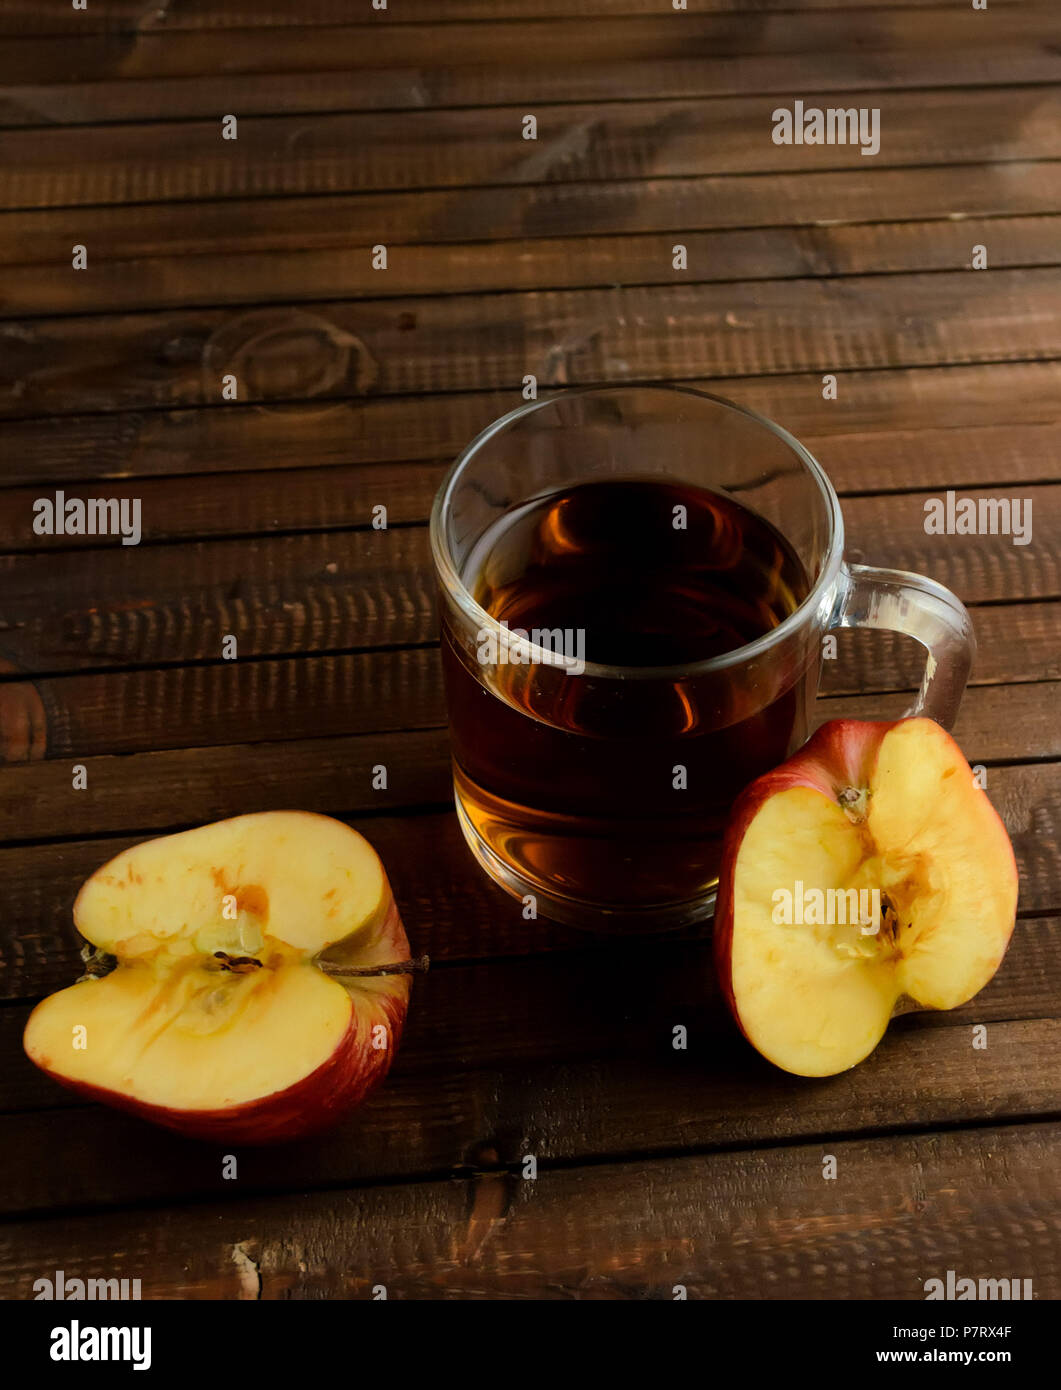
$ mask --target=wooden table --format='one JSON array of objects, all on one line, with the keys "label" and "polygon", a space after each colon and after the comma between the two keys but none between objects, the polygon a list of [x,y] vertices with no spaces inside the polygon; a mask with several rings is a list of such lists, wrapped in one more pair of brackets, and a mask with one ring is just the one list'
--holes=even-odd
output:
[{"label": "wooden table", "polygon": [[[2,0],[0,285],[0,659],[2,958],[3,1293],[24,1298],[41,1272],[141,1277],[145,1297],[308,1298],[503,1298],[711,1298],[922,1298],[922,1281],[944,1273],[1032,1278],[1039,1298],[1061,1297],[1061,850],[1060,618],[1061,56],[1055,7],[992,0],[988,11],[932,0],[902,8],[789,0],[784,14],[708,0],[677,13],[661,0],[392,0],[387,14],[333,0],[91,1],[87,11]],[[1021,871],[1020,919],[1004,969],[976,1001],[950,1015],[902,1017],[863,1067],[825,1082],[797,1081],[759,1061],[724,1017],[703,935],[602,945],[522,915],[471,863],[452,811],[425,517],[444,467],[481,426],[519,402],[526,373],[548,386],[630,379],[697,381],[777,418],[818,454],[841,492],[854,557],[934,575],[971,606],[981,647],[956,732],[1012,833]],[[390,871],[415,950],[433,958],[387,1087],[329,1139],[238,1154],[238,1180],[222,1179],[222,1154],[78,1100],[33,1071],[19,1038],[31,1002],[80,973],[70,903],[82,878],[123,846],[170,829],[272,807],[304,807],[346,818],[370,837]],[[843,636],[819,715],[896,715],[921,669],[910,645]],[[946,491],[1034,499],[1034,539],[925,535],[923,501]],[[55,494],[141,499],[144,542],[32,533],[32,502]],[[795,101],[881,110],[881,150],[772,143],[772,110]],[[671,1049],[673,1025],[689,1028],[688,1051]]]}]

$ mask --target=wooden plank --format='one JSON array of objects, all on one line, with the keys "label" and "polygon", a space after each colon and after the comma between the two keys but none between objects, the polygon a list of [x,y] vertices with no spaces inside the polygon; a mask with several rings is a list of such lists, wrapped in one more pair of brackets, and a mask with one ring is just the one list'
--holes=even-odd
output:
[{"label": "wooden plank", "polygon": [[347,396],[519,388],[528,372],[545,385],[587,384],[628,379],[677,379],[1052,358],[1061,355],[1061,278],[1049,268],[706,284],[348,302],[244,310],[178,310],[144,314],[22,320],[0,326],[0,415],[23,416],[212,404],[222,409],[222,377],[235,374],[241,401],[327,400]]},{"label": "wooden plank", "polygon": [[[150,540],[185,540],[338,530],[365,526],[377,501],[386,504],[389,527],[425,521],[450,462],[369,464],[242,473],[217,473],[205,484],[201,475],[110,481],[104,491],[107,499],[140,503],[143,518],[150,518]],[[940,489],[1043,483],[1054,475],[1053,461],[1061,451],[1061,422],[959,428],[960,402],[956,402],[949,424],[936,430],[882,430],[859,436],[838,435],[806,440],[843,497],[855,492],[900,491],[923,482],[928,465]],[[42,495],[43,479],[32,486],[0,489],[0,554],[100,547],[100,539],[89,536],[41,536],[33,532],[34,504]],[[63,484],[64,499],[88,499],[101,496],[99,482]]]},{"label": "wooden plank", "polygon": [[[823,1298],[924,1299],[924,1280],[955,1268],[1031,1280],[1038,1298],[1061,1296],[1061,1227],[1057,1157],[1061,1134],[1054,1124],[820,1143],[780,1151],[736,1152],[542,1171],[533,1183],[497,1166],[484,1166],[472,1177],[357,1192],[240,1201],[230,1192],[224,1202],[107,1215],[7,1224],[0,1249],[0,1278],[11,1293],[27,1298],[40,1271],[63,1268],[71,1275],[141,1277],[144,1297],[245,1297],[245,1276],[232,1257],[238,1246],[258,1276],[252,1297],[368,1298],[381,1282],[391,1298],[671,1298],[677,1282],[695,1298]],[[547,1117],[530,1129],[520,1112],[521,1094],[501,1114],[532,1151]],[[823,1151],[837,1158],[838,1181],[822,1181]]]},{"label": "wooden plank", "polygon": [[[191,727],[198,721],[186,703],[216,712],[240,691],[249,696],[253,688],[279,706],[307,695],[329,704],[330,681],[339,680],[346,699],[358,660],[326,653],[430,641],[436,637],[435,589],[426,528],[417,525],[378,532],[367,530],[131,547],[112,542],[100,548],[0,556],[4,672],[34,675],[39,698],[46,706],[57,755],[117,750],[94,746],[114,708],[128,709],[127,736],[146,718],[163,716],[143,703],[172,697]],[[975,603],[1053,598],[1061,594],[1061,484],[1019,488],[1032,523],[1032,542],[1018,546],[1009,535],[925,535],[926,504],[941,493],[876,494],[846,498],[844,510],[848,558],[921,572],[953,588],[964,601]],[[252,674],[246,659],[308,653],[299,683],[276,661]],[[175,665],[194,660],[221,664],[111,678],[99,667]],[[238,638],[238,661],[221,660],[228,635]],[[973,489],[962,497],[996,497],[999,491]],[[71,681],[60,673],[100,669]],[[99,700],[100,734],[90,734]],[[372,677],[382,679],[383,665],[374,664]],[[353,725],[330,732],[359,732]]]},{"label": "wooden plank", "polygon": [[[703,1020],[703,1002],[688,990],[649,1000],[634,1022],[624,998],[645,998],[643,957],[636,971],[588,968],[567,958],[446,970],[415,994],[408,1033],[388,1085],[369,1106],[330,1136],[267,1154],[239,1152],[239,1195],[422,1176],[461,1168],[492,1151],[500,1164],[513,1165],[533,1151],[541,1163],[580,1161],[672,1149],[677,1116],[683,1147],[702,1150],[879,1130],[884,1115],[890,1129],[1026,1118],[1056,1111],[1060,1099],[1061,1019],[992,1022],[983,1052],[974,1051],[972,1025],[984,1022],[981,1012],[967,1012],[965,1025],[895,1028],[865,1064],[827,1083],[802,1083],[768,1066],[716,1019]],[[222,1147],[181,1141],[99,1107],[63,1106],[56,1110],[0,1115],[0,1187],[3,1215],[231,1195],[232,1183],[222,1177]],[[576,1013],[583,1022],[550,1037],[535,1019]],[[675,1018],[691,1029],[689,1051],[666,1056]],[[699,982],[710,968],[703,949],[685,952],[686,975]],[[674,985],[675,970],[665,967],[653,976],[653,987]],[[416,1071],[432,1040],[441,1045],[427,1072]],[[41,1076],[41,1085],[64,1102],[68,1094]],[[586,1095],[594,1096],[593,1118],[585,1118]],[[459,1050],[448,1023],[458,1024]]]},{"label": "wooden plank", "polygon": [[[362,473],[365,497],[383,495],[402,521],[423,518],[441,470],[485,427],[520,401],[518,391],[469,392],[424,398],[412,396],[285,406],[281,409],[232,403],[223,408],[166,410],[0,420],[0,441],[6,482],[34,485],[82,479],[210,474],[209,489],[197,478],[192,487],[201,501],[194,513],[205,530],[213,491],[231,507],[237,529],[250,529],[254,493],[237,480],[235,498],[218,475],[227,472],[303,469],[430,460],[428,470],[379,469]],[[1061,361],[849,371],[841,375],[837,400],[823,401],[820,374],[697,380],[691,383],[773,417],[802,439],[822,461],[842,494],[860,489],[869,475],[880,488],[913,489],[923,486],[928,466],[941,485],[977,486],[1000,480],[1047,481],[1042,462],[1055,457],[1056,430],[1061,421]],[[7,544],[25,528],[24,498],[8,516]],[[166,536],[173,495],[161,492],[154,522]],[[311,529],[312,483],[295,516],[299,527]],[[341,486],[328,500],[329,511],[350,506]],[[295,485],[274,495],[277,506],[293,505]],[[268,484],[259,475],[254,485],[269,499]]]},{"label": "wooden plank", "polygon": [[[389,23],[389,15],[347,15],[356,22],[277,33],[261,26],[244,26],[232,42],[219,42],[216,34],[193,31],[142,32],[135,36],[79,33],[74,20],[63,43],[41,43],[37,37],[10,36],[0,56],[0,85],[38,84],[46,87],[113,80],[123,82],[263,74],[317,75],[338,72],[498,66],[509,83],[528,67],[589,67],[620,60],[700,59],[788,55],[811,59],[825,51],[842,57],[852,50],[869,49],[879,61],[892,53],[910,54],[935,42],[954,65],[969,53],[980,60],[974,74],[985,86],[990,80],[985,57],[1004,64],[1009,53],[1025,49],[1057,64],[1042,41],[1055,16],[1050,4],[1029,4],[996,16],[990,12],[922,10],[816,11],[761,15],[752,25],[741,15],[664,11],[642,16],[616,16],[610,24],[571,13],[561,25],[553,17],[466,21],[443,18],[443,22],[413,26]],[[649,95],[673,91],[666,80]]]},{"label": "wooden plank", "polygon": [[[217,666],[191,666],[62,677],[33,683],[46,722],[48,755],[61,758],[136,751],[144,747],[190,747],[232,743],[249,736],[260,741],[437,726],[444,717],[439,683],[433,674],[438,655],[422,648],[380,653],[366,652],[334,657],[302,656],[287,660],[236,661]],[[37,745],[25,749],[21,715],[34,697],[21,682],[0,685],[5,723],[0,731],[8,762],[38,756]]]},{"label": "wooden plank", "polygon": [[[351,822],[374,843],[388,871],[414,950],[445,961],[533,955],[585,944],[586,937],[543,920],[529,923],[522,918],[522,904],[506,896],[478,869],[462,841],[453,812],[362,818]],[[80,972],[79,941],[71,923],[71,905],[82,882],[105,861],[145,836],[144,829],[138,836],[0,848],[0,867],[4,872],[6,910],[0,925],[1,999],[30,999],[70,983]],[[1021,876],[1020,910],[1024,915],[1056,913],[1061,906],[1061,850],[1057,829],[1061,798],[1061,766],[1039,763],[1013,767],[991,767],[987,776],[988,793],[1011,834]],[[248,801],[233,809],[248,810],[254,805],[291,806],[291,797]],[[309,808],[324,811],[334,808],[324,799]],[[1029,990],[1029,1000],[1042,997]]]},{"label": "wooden plank", "polygon": [[[890,497],[866,496],[845,499],[844,514],[849,559],[869,563],[886,564],[938,578],[967,602],[989,602],[996,598],[1054,597],[1061,594],[1061,534],[1057,533],[1053,507],[1061,498],[1051,487],[1020,487],[1020,497],[1033,499],[1034,536],[1029,544],[1014,545],[1012,536],[925,536],[926,502],[942,497],[942,493],[901,494]],[[970,498],[1012,496],[1012,491],[1003,484],[1002,489],[962,492]],[[1059,535],[1056,549],[1053,537]]]},{"label": "wooden plank", "polygon": [[[83,758],[88,786],[75,792],[69,763],[57,759],[0,765],[0,841],[83,835],[87,826],[97,835],[152,829],[163,830],[173,825],[176,807],[158,788],[180,787],[179,820],[191,824],[254,811],[296,805],[334,814],[377,813],[450,800],[449,748],[444,728],[426,730],[300,739]],[[973,763],[1061,758],[1061,731],[1055,715],[1061,687],[1055,681],[1029,682],[1020,685],[978,685],[967,692],[954,733]],[[814,708],[815,723],[837,718],[901,718],[912,702],[912,692],[903,692],[823,697]],[[424,653],[423,683],[439,695],[430,707],[441,710],[440,678],[433,654]],[[374,771],[380,764],[387,768],[388,787],[373,788]]]},{"label": "wooden plank", "polygon": [[341,298],[355,299],[498,291],[673,284],[690,278],[672,267],[675,237],[682,239],[697,283],[955,270],[970,267],[975,245],[987,247],[992,270],[1054,265],[1061,256],[1058,240],[1059,218],[1049,217],[871,224],[842,227],[785,227],[696,233],[560,238],[394,248],[384,276],[374,269],[362,245],[326,251],[246,253],[103,261],[85,278],[73,281],[66,258],[46,265],[22,266],[10,277],[0,309],[0,318],[78,312],[270,304]]},{"label": "wooden plank", "polygon": [[229,111],[243,117],[316,112],[442,108],[560,102],[702,97],[791,92],[794,86],[824,92],[1051,82],[1061,77],[1061,59],[1044,40],[1053,11],[1039,7],[977,12],[967,11],[842,11],[768,15],[751,25],[741,16],[670,13],[600,22],[599,18],[429,25],[346,25],[284,33],[262,28],[241,30],[236,43],[219,43],[215,34],[196,32],[84,35],[48,45],[35,38],[12,37],[0,55],[0,125],[29,126],[207,118]]},{"label": "wooden plank", "polygon": [[[953,732],[972,763],[978,764],[1017,760],[1061,758],[1061,729],[1056,715],[1061,698],[1061,684],[1043,681],[1012,685],[975,686],[967,690]],[[895,719],[904,717],[912,706],[911,692],[878,693],[819,698],[813,709],[814,726],[835,718],[876,719]],[[1021,724],[1019,731],[1012,728],[1011,723]]]},{"label": "wooden plank", "polygon": [[[978,647],[970,678],[971,685],[1009,684],[1034,679],[1056,680],[1061,674],[1061,604],[1051,603],[1003,604],[973,607],[972,616]],[[846,630],[838,634],[837,660],[824,662],[822,689],[825,694],[855,696],[862,692],[915,688],[919,685],[925,661],[923,649],[911,639],[867,630]]]},{"label": "wooden plank", "polygon": [[[273,0],[223,0],[172,0],[156,9],[145,8],[141,0],[94,0],[90,9],[73,14],[43,10],[31,0],[0,0],[0,32],[18,35],[62,35],[109,32],[135,34],[197,30],[330,26],[348,22],[351,16],[350,0],[304,0],[296,7]],[[366,35],[379,32],[377,26],[436,22],[517,20],[547,17],[555,21],[593,17],[659,16],[659,0],[404,0],[364,23]],[[739,0],[696,0],[696,11],[761,16],[777,8],[792,12],[835,9],[836,0]],[[892,6],[905,12],[944,8],[950,0],[905,0]],[[844,9],[880,6],[880,0],[844,0]],[[1023,4],[1026,0],[997,0],[997,4]]]},{"label": "wooden plank", "polygon": [[[1034,85],[1058,80],[1061,61],[1043,44],[1009,43],[1004,30],[989,53],[949,51],[937,47],[881,53],[834,50],[788,56],[675,58],[543,65],[539,54],[525,51],[522,66],[356,68],[314,72],[310,83],[301,72],[75,81],[61,84],[20,82],[14,69],[0,89],[0,129],[50,129],[180,120],[219,120],[219,113],[236,114],[240,122],[256,118],[303,117],[366,111],[482,109],[505,105],[654,99],[664,90],[673,98],[707,100],[760,92],[784,98],[795,86],[812,89],[832,105],[854,105],[864,91],[924,89]],[[459,49],[435,46],[432,62],[461,55]],[[570,63],[584,50],[573,46],[568,53]]]},{"label": "wooden plank", "polygon": [[74,243],[92,247],[92,278],[111,260],[132,261],[160,256],[245,255],[279,251],[304,253],[372,246],[386,227],[389,246],[476,241],[489,229],[488,241],[702,230],[779,225],[840,225],[844,223],[1053,214],[1061,208],[1061,161],[1045,159],[1032,162],[976,163],[948,166],[783,172],[496,187],[452,192],[425,190],[303,197],[232,199],[184,204],[145,204],[6,212],[0,220],[0,263],[67,266]]},{"label": "wooden plank", "polygon": [[[420,805],[447,803],[451,797],[450,757],[446,730],[437,727],[423,730],[252,743],[85,759],[87,785],[82,793],[72,791],[69,767],[56,761],[0,765],[0,840],[29,840],[83,835],[89,826],[98,835],[148,829],[165,830],[176,822],[195,823],[284,806],[309,807],[331,814],[390,812]],[[440,684],[435,653],[426,654],[432,668],[423,678],[438,691]],[[382,764],[387,770],[387,788],[373,789],[373,769]],[[159,794],[159,787],[180,787],[179,805]],[[432,712],[441,714],[440,693]],[[1037,706],[1043,702],[1032,699],[1022,703]]]},{"label": "wooden plank", "polygon": [[[395,189],[452,187],[856,167],[864,166],[861,148],[855,145],[775,146],[770,138],[776,97],[768,95],[700,100],[550,105],[538,102],[538,140],[524,141],[519,108],[395,112],[382,123],[376,113],[243,118],[237,141],[222,140],[220,120],[12,131],[5,136],[6,161],[0,172],[0,199],[13,208]],[[881,153],[883,167],[1057,158],[1061,113],[1061,87],[1038,86],[1031,102],[1024,87],[981,89],[971,107],[965,91],[867,91],[861,105],[888,109]],[[806,105],[830,105],[826,94],[806,91]]]},{"label": "wooden plank", "polygon": [[226,634],[237,636],[239,658],[283,652],[315,652],[434,640],[437,631],[434,588],[425,527],[376,531],[367,530],[273,537],[257,541],[213,541],[177,548],[162,546],[116,547],[91,553],[75,551],[0,559],[0,578],[7,585],[2,602],[4,656],[24,669],[63,669],[119,663],[221,659]]}]

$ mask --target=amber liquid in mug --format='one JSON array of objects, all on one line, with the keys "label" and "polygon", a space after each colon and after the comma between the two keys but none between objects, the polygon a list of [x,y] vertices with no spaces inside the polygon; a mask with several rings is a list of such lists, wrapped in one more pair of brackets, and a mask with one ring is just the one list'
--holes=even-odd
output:
[{"label": "amber liquid in mug", "polygon": [[[817,671],[800,671],[766,707],[746,680],[720,673],[677,679],[600,680],[547,665],[500,664],[488,672],[456,642],[444,616],[442,638],[456,782],[464,813],[488,849],[542,888],[618,913],[700,898],[717,882],[723,825],[735,796],[747,782],[784,759],[802,733]],[[582,630],[586,662],[631,668],[686,666],[737,649],[774,628],[798,607],[809,591],[807,576],[792,548],[771,524],[727,496],[685,484],[623,479],[580,484],[514,507],[495,522],[470,555],[461,579],[484,610],[513,629]]]}]

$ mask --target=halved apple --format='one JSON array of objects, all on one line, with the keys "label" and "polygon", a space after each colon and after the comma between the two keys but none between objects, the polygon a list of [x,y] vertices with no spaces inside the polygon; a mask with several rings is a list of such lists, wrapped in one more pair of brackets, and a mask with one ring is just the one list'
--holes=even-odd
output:
[{"label": "halved apple", "polygon": [[304,812],[266,812],[228,820],[132,846],[95,872],[82,887],[74,906],[74,923],[100,955],[116,957],[116,966],[101,977],[88,977],[40,1002],[27,1023],[23,1043],[30,1059],[64,1085],[188,1135],[231,1143],[259,1143],[298,1137],[327,1128],[362,1100],[388,1071],[402,1029],[410,991],[408,944],[381,860],[363,837],[334,819]]},{"label": "halved apple", "polygon": [[967,1001],[991,979],[1002,960],[1014,926],[1019,878],[1008,834],[954,740],[931,719],[915,718],[893,722],[834,721],[823,726],[795,756],[745,789],[733,809],[726,835],[716,908],[715,959],[720,982],[737,1022],[753,1046],[776,1065],[796,1074],[824,1077],[854,1066],[874,1049],[905,1000],[927,1009],[951,1009]]}]

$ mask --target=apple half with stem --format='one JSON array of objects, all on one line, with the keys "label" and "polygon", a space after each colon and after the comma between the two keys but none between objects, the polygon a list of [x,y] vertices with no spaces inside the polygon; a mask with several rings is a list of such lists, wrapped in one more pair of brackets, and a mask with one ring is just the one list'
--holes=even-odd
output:
[{"label": "apple half with stem", "polygon": [[947,1010],[965,1003],[989,982],[1001,963],[1015,923],[1018,874],[1008,834],[953,738],[931,719],[917,717],[891,722],[839,720],[827,723],[787,762],[748,785],[735,804],[726,831],[715,916],[715,963],[721,987],[740,1028],[758,1052],[786,1071],[819,1078],[855,1066],[877,1046],[892,1016],[915,1008]]},{"label": "apple half with stem", "polygon": [[295,1138],[325,1130],[363,1100],[387,1073],[402,1030],[410,991],[409,945],[381,862],[365,838],[336,820],[312,813],[279,811],[247,815],[139,844],[118,855],[84,882],[74,905],[74,923],[91,945],[87,977],[38,1003],[25,1028],[24,1048],[33,1062],[65,1086],[195,1138],[254,1144]]}]

